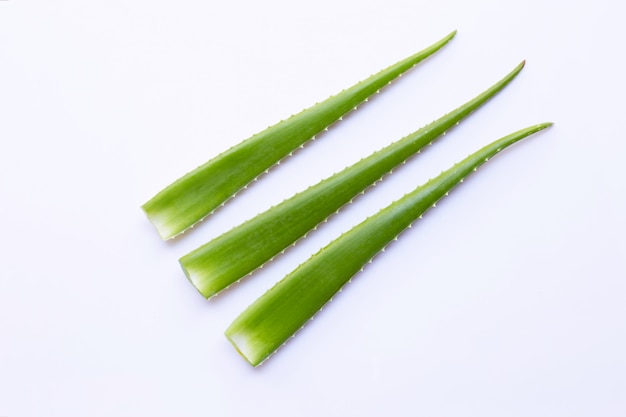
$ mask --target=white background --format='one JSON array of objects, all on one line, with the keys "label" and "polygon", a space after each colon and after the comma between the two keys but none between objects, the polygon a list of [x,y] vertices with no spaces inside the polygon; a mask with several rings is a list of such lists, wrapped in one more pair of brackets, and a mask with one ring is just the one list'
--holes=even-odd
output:
[{"label": "white background", "polygon": [[[0,2],[0,408],[0,416],[378,416],[625,416],[626,412],[626,233],[624,102],[624,10],[618,1],[486,1],[319,0],[305,3],[286,1],[9,0]],[[354,280],[322,313],[264,365],[254,370],[223,337],[224,328],[255,298],[335,236],[479,147],[517,129],[548,120],[556,126],[505,151],[464,183]],[[528,66],[508,88],[448,135],[351,205],[292,250],[219,297],[206,302],[187,281],[176,262],[180,256],[271,205],[427,123],[478,94],[524,59]],[[169,182],[248,136],[435,42],[456,28],[459,33],[452,43],[250,187],[188,235],[162,243],[139,207]]]}]

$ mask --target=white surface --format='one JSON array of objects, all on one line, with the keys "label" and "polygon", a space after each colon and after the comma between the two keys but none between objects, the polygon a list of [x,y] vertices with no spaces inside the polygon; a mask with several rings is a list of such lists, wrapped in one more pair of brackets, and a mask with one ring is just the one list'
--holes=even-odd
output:
[{"label": "white surface", "polygon": [[[624,185],[624,11],[618,1],[487,1],[319,0],[305,4],[274,0],[260,2],[13,0],[0,2],[0,215],[4,232],[0,252],[0,416],[291,416],[369,416],[392,415],[463,416],[626,416],[626,233]],[[467,181],[353,281],[333,303],[266,364],[254,370],[230,347],[222,331],[257,296],[333,237],[480,146],[519,128],[546,120],[557,124],[550,130],[503,153]],[[491,85],[524,58],[527,68],[507,89],[433,147],[372,190],[291,251],[227,293],[207,303],[186,280],[176,261],[184,253],[298,190],[440,116]],[[438,40],[455,28],[459,31],[455,41],[272,172],[184,238],[163,244],[138,207],[172,180],[253,133]]]}]

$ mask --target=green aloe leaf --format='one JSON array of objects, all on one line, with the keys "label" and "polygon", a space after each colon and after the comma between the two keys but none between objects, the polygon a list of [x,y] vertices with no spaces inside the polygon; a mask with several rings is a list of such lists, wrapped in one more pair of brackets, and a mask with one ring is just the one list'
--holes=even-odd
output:
[{"label": "green aloe leaf", "polygon": [[286,156],[345,115],[400,75],[439,50],[455,36],[455,31],[431,46],[377,73],[349,88],[257,134],[226,151],[182,177],[164,189],[141,207],[164,240],[183,232],[208,215],[239,191]]},{"label": "green aloe leaf", "polygon": [[246,309],[230,326],[225,333],[227,337],[244,358],[255,367],[282,345],[310,319],[357,273],[379,252],[455,186],[490,158],[512,144],[551,125],[551,123],[544,123],[527,128],[502,138],[481,149],[364,221],[332,242],[288,275]]},{"label": "green aloe leaf", "polygon": [[361,192],[448,130],[504,88],[523,68],[524,62],[494,85],[467,103],[421,129],[374,153],[366,158],[262,213],[186,255],[180,259],[181,266],[192,283],[205,297],[209,298],[258,268],[298,240]]}]

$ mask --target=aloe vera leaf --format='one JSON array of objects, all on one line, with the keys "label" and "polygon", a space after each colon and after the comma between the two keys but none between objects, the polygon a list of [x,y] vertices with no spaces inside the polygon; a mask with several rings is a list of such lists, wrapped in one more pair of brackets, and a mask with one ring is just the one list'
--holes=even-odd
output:
[{"label": "aloe vera leaf", "polygon": [[493,156],[512,144],[551,125],[550,122],[529,127],[502,138],[486,146],[367,219],[333,241],[283,279],[246,309],[229,327],[225,333],[232,344],[251,365],[257,366],[290,338],[310,319],[357,273],[379,252],[439,200],[471,173]]},{"label": "aloe vera leaf", "polygon": [[347,168],[260,214],[182,257],[180,263],[187,277],[202,295],[209,298],[258,268],[302,237],[356,196],[456,124],[504,88],[523,69],[523,62],[501,80],[467,103],[430,124],[378,151]]},{"label": "aloe vera leaf", "polygon": [[164,189],[141,207],[163,240],[168,239],[183,232],[208,215],[248,184],[289,154],[342,117],[393,80],[446,45],[456,35],[456,30],[433,45],[377,73],[349,88],[257,134],[222,153],[179,179]]}]

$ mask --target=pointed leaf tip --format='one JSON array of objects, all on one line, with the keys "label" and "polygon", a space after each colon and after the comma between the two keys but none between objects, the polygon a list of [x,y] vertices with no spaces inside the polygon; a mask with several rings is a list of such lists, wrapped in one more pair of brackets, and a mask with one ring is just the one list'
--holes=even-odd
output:
[{"label": "pointed leaf tip", "polygon": [[514,70],[514,71],[516,74],[520,72],[525,67],[526,61],[524,60],[520,62]]},{"label": "pointed leaf tip", "polygon": [[544,122],[546,123],[541,123],[531,127],[536,132],[543,130],[550,127],[554,125],[554,123],[550,122]]},{"label": "pointed leaf tip", "polygon": [[440,42],[444,44],[449,42],[450,41],[456,36],[457,32],[457,30],[454,30],[443,38]]}]

